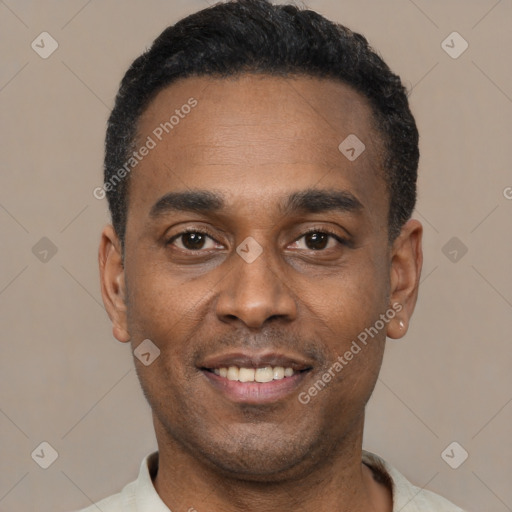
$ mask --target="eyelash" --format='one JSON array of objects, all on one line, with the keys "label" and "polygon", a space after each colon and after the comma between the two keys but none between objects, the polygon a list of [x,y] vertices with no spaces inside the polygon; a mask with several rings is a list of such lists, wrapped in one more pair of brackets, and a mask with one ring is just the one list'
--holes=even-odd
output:
[{"label": "eyelash", "polygon": [[[167,239],[166,245],[172,245],[173,242],[180,237],[186,234],[191,233],[195,233],[208,236],[209,237],[217,243],[218,243],[215,239],[212,233],[205,229],[189,228],[188,228],[183,231],[177,234],[172,236],[168,241]],[[199,251],[195,251],[189,250],[189,252],[201,252]],[[183,250],[185,249],[180,249]]]},{"label": "eyelash", "polygon": [[[310,228],[304,232],[301,236],[295,239],[294,243],[309,234],[325,234],[330,236],[342,245],[347,245],[350,243],[345,238],[341,237],[333,231],[327,228]],[[218,243],[214,236],[209,231],[205,229],[190,228],[184,230],[177,234],[172,236],[166,243],[166,245],[171,245],[175,240],[184,235],[190,233],[195,233],[207,236],[217,243]],[[198,253],[203,251],[198,249],[197,251],[185,249],[179,249],[179,250]],[[321,252],[325,250],[325,249],[314,251],[317,252]]]},{"label": "eyelash", "polygon": [[295,239],[298,240],[303,237],[309,234],[315,233],[316,234],[326,234],[330,236],[336,240],[341,244],[347,246],[348,242],[345,238],[341,237],[335,232],[327,228],[311,228],[304,232],[299,238]]}]

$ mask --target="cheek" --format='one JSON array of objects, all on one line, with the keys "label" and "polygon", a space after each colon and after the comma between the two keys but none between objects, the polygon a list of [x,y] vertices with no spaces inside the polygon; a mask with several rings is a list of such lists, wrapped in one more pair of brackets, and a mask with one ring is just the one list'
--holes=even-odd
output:
[{"label": "cheek", "polygon": [[186,278],[175,270],[171,272],[167,264],[147,258],[151,262],[148,269],[141,265],[135,265],[136,262],[126,268],[127,280],[126,284],[128,296],[129,317],[137,324],[138,329],[142,323],[156,327],[160,324],[165,330],[178,322],[178,326],[187,320],[189,314],[194,312],[194,307],[208,291],[199,281],[187,282]]},{"label": "cheek", "polygon": [[361,331],[372,326],[388,306],[389,278],[384,261],[384,257],[372,258],[371,262],[369,256],[361,252],[352,259],[352,263],[343,268],[335,275],[310,289],[306,296],[311,308],[317,314],[319,323],[324,324],[329,331],[337,336],[341,344],[355,338]]},{"label": "cheek", "polygon": [[[386,323],[380,317],[388,310],[388,280],[384,256],[370,258],[361,251],[360,258],[353,258],[353,264],[343,269],[320,287],[322,292],[309,290],[309,307],[314,312],[318,333],[326,350],[327,362],[315,378],[315,382],[328,380],[329,399],[333,406],[347,408],[364,406],[369,398],[376,382],[382,361],[385,343]],[[320,392],[309,387],[308,394],[313,395]],[[315,387],[320,390],[323,384],[319,383]]]},{"label": "cheek", "polygon": [[200,279],[189,279],[181,273],[171,272],[165,263],[153,262],[149,271],[127,272],[130,278],[127,282],[128,302],[128,326],[134,347],[144,339],[150,339],[160,350],[157,371],[176,384],[184,380],[196,377],[193,363],[198,339],[204,341],[200,334],[208,317],[214,282],[206,276]]},{"label": "cheek", "polygon": [[174,281],[168,271],[159,264],[152,264],[150,271],[127,272],[131,277],[127,282],[128,304],[127,319],[132,342],[132,351],[142,340],[150,339],[160,351],[158,357],[148,366],[135,362],[140,382],[146,396],[156,411],[164,405],[170,414],[182,410],[181,399],[187,396],[190,380],[194,377],[192,344],[190,341],[200,321],[198,301],[202,294],[194,287],[186,286]]}]

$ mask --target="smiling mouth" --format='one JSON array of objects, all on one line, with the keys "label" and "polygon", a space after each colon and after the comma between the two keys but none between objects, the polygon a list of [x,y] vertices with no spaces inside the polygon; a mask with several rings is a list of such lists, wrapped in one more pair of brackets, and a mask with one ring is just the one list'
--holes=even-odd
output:
[{"label": "smiling mouth", "polygon": [[213,368],[201,368],[202,372],[213,387],[231,402],[243,404],[261,405],[278,402],[288,399],[290,395],[297,391],[303,380],[312,368],[295,369],[289,366],[266,366],[256,367],[230,365]]},{"label": "smiling mouth", "polygon": [[291,367],[275,366],[267,366],[258,368],[254,368],[233,366],[224,367],[209,369],[207,368],[203,369],[230,381],[235,381],[245,383],[250,383],[254,382],[259,383],[266,383],[281,380],[292,377],[296,374],[308,371],[308,368],[301,370],[295,370]]},{"label": "smiling mouth", "polygon": [[209,383],[216,391],[231,402],[256,405],[274,403],[288,399],[291,394],[295,393],[308,373],[313,370],[314,361],[299,354],[287,354],[269,351],[256,353],[245,351],[220,354],[203,359],[197,366]]}]

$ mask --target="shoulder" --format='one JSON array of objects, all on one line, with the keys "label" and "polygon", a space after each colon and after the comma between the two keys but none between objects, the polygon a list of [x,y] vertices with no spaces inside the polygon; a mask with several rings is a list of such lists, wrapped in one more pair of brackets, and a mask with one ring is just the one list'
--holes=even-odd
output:
[{"label": "shoulder", "polygon": [[161,499],[153,485],[153,479],[158,470],[158,451],[150,454],[143,459],[140,468],[138,478],[134,481],[125,486],[121,492],[104,499],[78,512],[170,512],[169,509]]},{"label": "shoulder", "polygon": [[150,510],[154,512],[163,510],[168,511],[161,501],[153,487],[152,480],[152,476],[156,471],[158,464],[158,452],[154,452],[143,458],[140,466],[138,478],[134,481],[128,484],[118,493],[103,499],[88,507],[77,512],[109,512],[135,512],[139,511],[141,506],[145,506],[144,510]]},{"label": "shoulder", "polygon": [[399,472],[393,467],[377,455],[363,450],[363,461],[377,472],[382,474],[384,472],[391,481],[393,496],[393,512],[397,511],[406,512],[464,512],[463,510],[446,499],[430,491],[417,487],[410,482]]},{"label": "shoulder", "polygon": [[103,512],[136,512],[135,493],[136,482],[131,482],[125,486],[121,492],[106,498],[86,508],[77,512],[98,512],[99,509]]}]

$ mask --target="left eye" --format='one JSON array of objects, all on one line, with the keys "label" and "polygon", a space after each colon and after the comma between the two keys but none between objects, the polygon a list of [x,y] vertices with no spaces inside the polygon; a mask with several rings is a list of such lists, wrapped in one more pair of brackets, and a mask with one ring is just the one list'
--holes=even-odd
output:
[{"label": "left eye", "polygon": [[[343,240],[339,237],[333,234],[327,232],[317,231],[312,231],[303,235],[298,239],[293,244],[292,248],[297,249],[319,250],[323,250],[328,249],[334,247],[339,243],[343,243]],[[301,247],[299,243],[304,238],[304,243],[307,247]]]},{"label": "left eye", "polygon": [[[176,246],[181,249],[193,251],[197,251],[201,249],[211,249],[215,248],[216,242],[208,235],[200,231],[192,231],[188,232],[181,233],[171,238],[168,243]],[[210,242],[210,246],[205,247],[205,243],[208,239]]]}]

